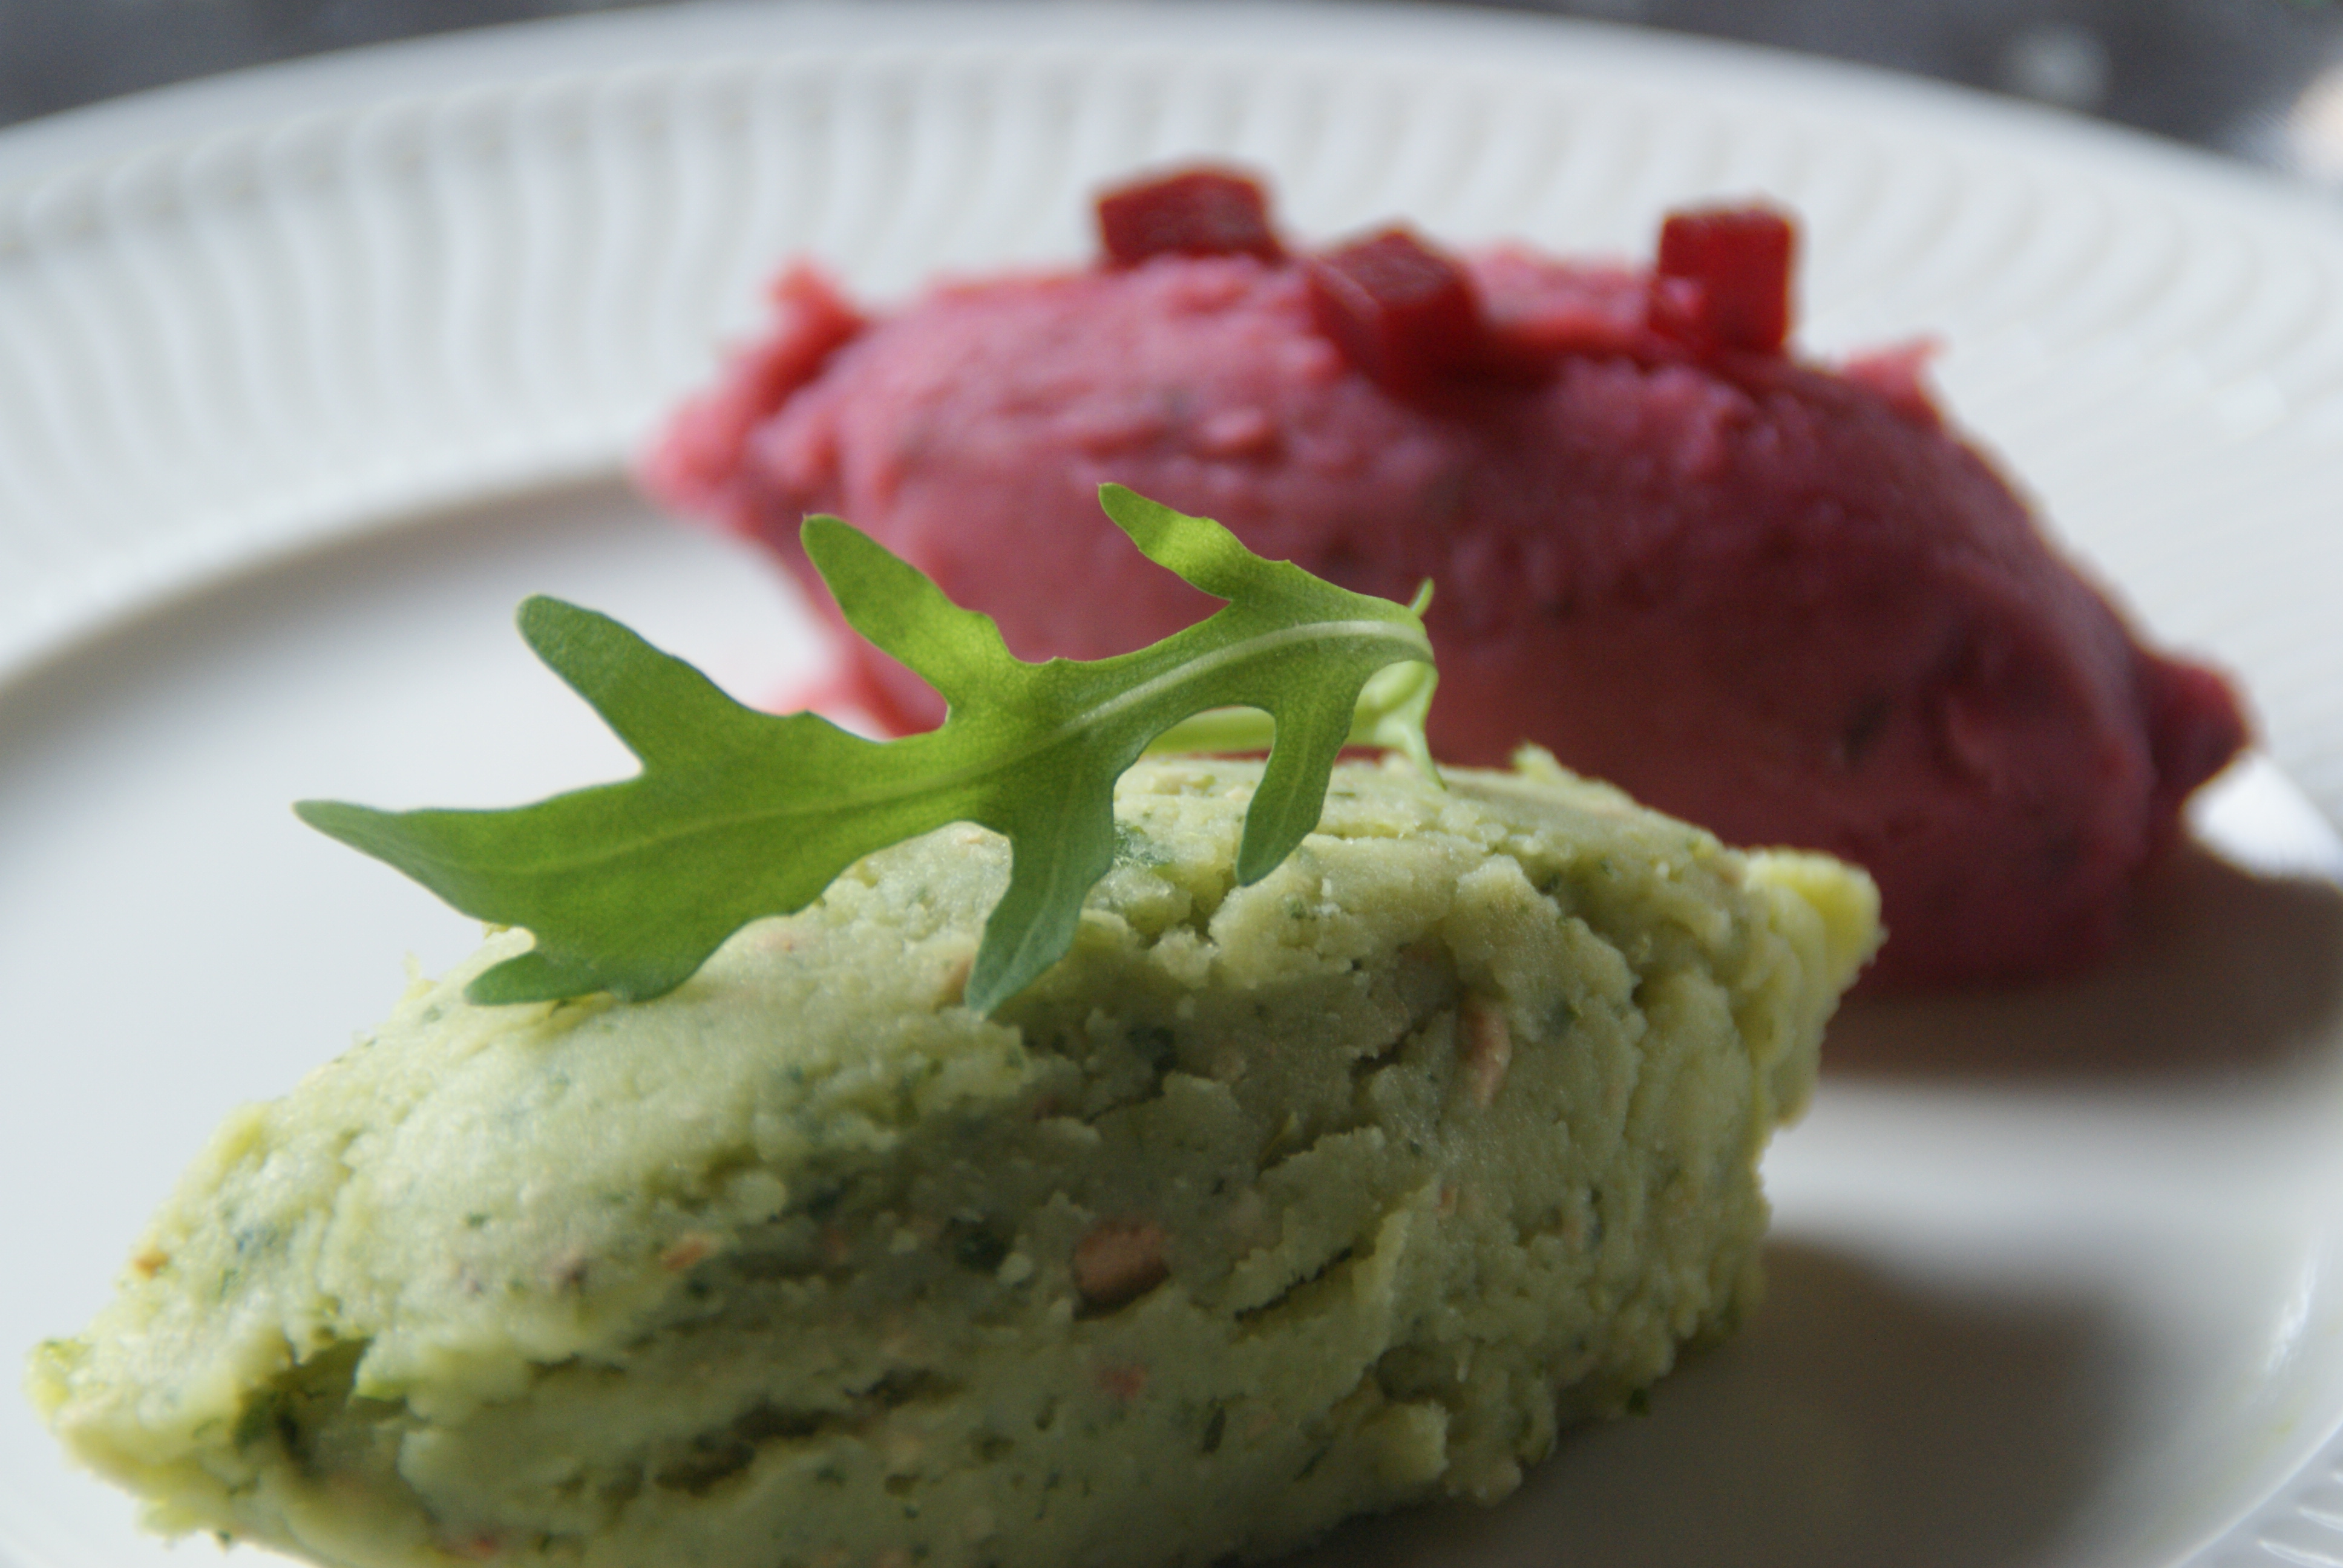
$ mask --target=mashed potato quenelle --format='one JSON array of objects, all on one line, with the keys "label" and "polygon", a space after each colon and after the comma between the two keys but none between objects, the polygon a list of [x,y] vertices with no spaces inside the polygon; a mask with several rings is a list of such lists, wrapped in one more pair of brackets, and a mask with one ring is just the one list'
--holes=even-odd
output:
[{"label": "mashed potato quenelle", "polygon": [[1500,1496],[1570,1420],[1613,1412],[1751,1303],[1765,1211],[1755,1165],[1771,1130],[1807,1098],[1823,1022],[1878,938],[1871,883],[1819,856],[1744,854],[1538,760],[1519,774],[1451,772],[1445,794],[1401,767],[1338,768],[1320,829],[1264,881],[1237,889],[1231,869],[1257,763],[1142,763],[1119,787],[1117,866],[1091,893],[1074,952],[988,1021],[956,1000],[1007,849],[976,829],[951,828],[869,858],[804,913],[747,927],[685,986],[656,1000],[478,1008],[461,1000],[468,975],[527,941],[503,935],[464,971],[415,989],[377,1034],[278,1101],[233,1116],[152,1225],[115,1300],[85,1332],[35,1353],[32,1392],[75,1454],[141,1493],[158,1529],[212,1531],[364,1568],[489,1560],[691,1568],[1202,1563],[1296,1545],[1349,1513],[1439,1495]]}]

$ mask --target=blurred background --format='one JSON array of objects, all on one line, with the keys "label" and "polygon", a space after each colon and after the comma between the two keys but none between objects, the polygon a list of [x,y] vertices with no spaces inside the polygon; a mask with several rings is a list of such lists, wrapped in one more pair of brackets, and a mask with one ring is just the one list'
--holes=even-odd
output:
[{"label": "blurred background", "polygon": [[[1493,8],[1573,15],[1785,47],[1956,82],[2107,118],[2343,189],[2343,5],[2324,0],[1476,0]],[[0,0],[0,125],[46,115],[118,95],[255,64],[458,28],[621,7],[605,0]]]}]

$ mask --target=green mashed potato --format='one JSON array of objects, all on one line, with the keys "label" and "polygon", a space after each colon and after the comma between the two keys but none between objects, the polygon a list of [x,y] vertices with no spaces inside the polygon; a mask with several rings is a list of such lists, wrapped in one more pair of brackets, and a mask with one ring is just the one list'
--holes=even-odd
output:
[{"label": "green mashed potato", "polygon": [[277,1101],[234,1114],[152,1224],[111,1303],[85,1333],[35,1352],[31,1392],[76,1456],[138,1493],[162,1532],[212,1531],[356,1568],[489,1561],[704,1568],[1140,1568],[1277,1553],[1356,1513],[1445,1494],[1498,1498],[1573,1420],[1613,1412],[1752,1304],[1765,1210],[1755,1166],[1771,1130],[1808,1098],[1823,1022],[1877,940],[1874,889],[1861,874],[1815,856],[1745,855],[1541,762],[1516,775],[1452,771],[1446,794],[1393,766],[1338,769],[1321,829],[1262,883],[1237,889],[1231,867],[1258,765],[1187,760],[1141,765],[1119,788],[1120,850],[1070,957],[989,1021],[958,1004],[983,914],[1006,881],[1006,845],[976,829],[949,829],[862,861],[804,914],[747,927],[682,989],[646,1004],[467,1005],[464,981],[527,940],[507,933],[456,974],[415,987],[381,1030]]}]

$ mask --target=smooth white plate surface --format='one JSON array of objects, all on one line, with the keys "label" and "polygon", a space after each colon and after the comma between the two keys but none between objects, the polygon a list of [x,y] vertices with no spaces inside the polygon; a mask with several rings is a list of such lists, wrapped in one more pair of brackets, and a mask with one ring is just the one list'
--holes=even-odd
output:
[{"label": "smooth white plate surface", "polygon": [[[2168,640],[2213,652],[2246,676],[2273,753],[2206,803],[2206,838],[2154,890],[2134,945],[2103,975],[2059,992],[1856,1010],[1834,1034],[1835,1071],[1813,1117],[1776,1145],[1772,1302],[1743,1337],[1664,1383],[1649,1417],[1582,1433],[1499,1510],[1433,1510],[1351,1531],[1323,1558],[1376,1564],[2334,1563],[2343,1549],[2343,661],[2331,607],[2343,601],[2343,230],[2326,210],[2212,162],[2062,120],[1853,73],[1664,39],[1469,13],[1188,5],[689,8],[516,30],[256,74],[0,136],[0,1354],[80,1325],[170,1179],[231,1103],[279,1091],[388,1007],[407,951],[437,968],[468,947],[467,922],[290,819],[293,798],[501,803],[620,770],[622,756],[511,635],[512,603],[542,589],[611,609],[753,699],[812,657],[794,606],[758,562],[658,520],[609,476],[655,414],[756,319],[758,282],[789,251],[814,250],[870,296],[903,292],[932,270],[1080,256],[1090,187],[1147,161],[1212,152],[1272,170],[1288,224],[1326,236],[1403,213],[1442,236],[1640,253],[1668,204],[1765,191],[1806,216],[1805,343],[1821,351],[1935,332],[1948,401],[2026,477],[2062,531]],[[122,1568],[166,1560],[114,1494],[66,1470],[20,1402],[0,1397],[0,1561],[32,1568]]]}]

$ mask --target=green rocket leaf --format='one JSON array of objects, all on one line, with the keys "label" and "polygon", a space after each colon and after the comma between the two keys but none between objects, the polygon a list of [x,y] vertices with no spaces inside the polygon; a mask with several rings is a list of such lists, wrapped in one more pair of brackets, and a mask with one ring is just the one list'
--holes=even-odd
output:
[{"label": "green rocket leaf", "polygon": [[685,981],[729,935],[755,918],[801,910],[861,856],[952,822],[971,821],[1006,835],[1011,846],[1011,881],[987,922],[964,996],[968,1006],[989,1014],[1069,950],[1085,895],[1111,863],[1113,782],[1159,735],[1211,709],[1260,709],[1271,734],[1214,744],[1229,750],[1271,745],[1263,779],[1247,812],[1236,870],[1244,883],[1266,876],[1317,824],[1336,752],[1357,740],[1400,746],[1429,766],[1420,733],[1432,659],[1419,609],[1342,589],[1291,564],[1257,558],[1224,528],[1107,485],[1101,504],[1148,557],[1226,604],[1206,620],[1138,652],[1094,661],[1021,662],[1009,652],[990,618],[953,605],[926,576],[834,517],[807,519],[803,543],[852,628],[926,678],[950,704],[940,729],[887,742],[862,739],[810,713],[775,717],[738,705],[699,672],[604,616],[544,597],[522,605],[519,628],[535,652],[595,709],[643,764],[639,776],[508,809],[384,811],[340,802],[302,801],[295,809],[310,825],[400,869],[467,914],[533,932],[534,948],[477,976],[467,995],[491,1003],[556,1000],[606,990],[627,1000],[659,996]]},{"label": "green rocket leaf", "polygon": [[[1360,692],[1346,745],[1402,750],[1435,783],[1439,778],[1429,751],[1424,727],[1438,678],[1431,663],[1406,662],[1390,665],[1371,675]],[[1272,748],[1274,723],[1263,709],[1225,707],[1198,714],[1159,734],[1147,747],[1148,753],[1266,751]],[[1408,608],[1419,618],[1430,603],[1432,586],[1427,580]]]}]

